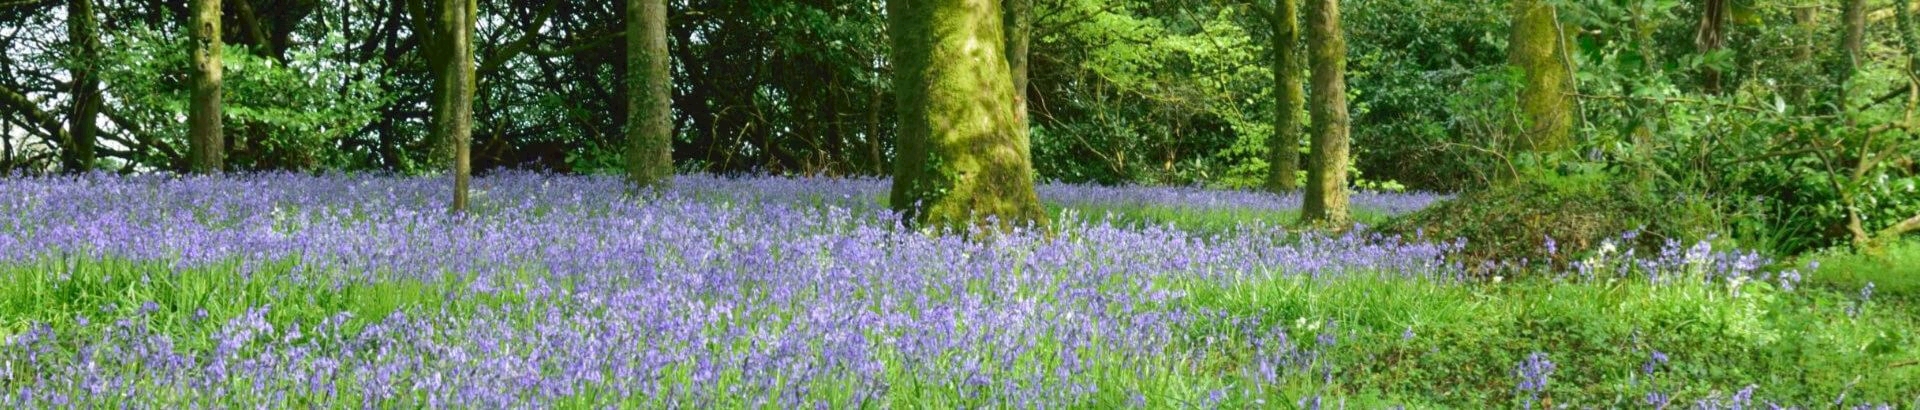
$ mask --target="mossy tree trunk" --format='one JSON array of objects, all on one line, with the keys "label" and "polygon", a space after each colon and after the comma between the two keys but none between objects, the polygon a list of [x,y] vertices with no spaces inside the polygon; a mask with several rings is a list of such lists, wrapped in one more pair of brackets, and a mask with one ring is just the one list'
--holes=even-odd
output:
[{"label": "mossy tree trunk", "polygon": [[1308,0],[1306,7],[1307,28],[1306,39],[1311,65],[1311,100],[1309,104],[1312,126],[1305,196],[1301,217],[1303,222],[1338,227],[1349,221],[1347,172],[1349,159],[1349,123],[1345,78],[1347,46],[1341,26],[1338,0]]},{"label": "mossy tree trunk", "polygon": [[451,210],[455,212],[465,212],[469,201],[472,101],[475,80],[473,54],[471,41],[476,13],[475,0],[440,0],[436,24],[441,66],[435,67],[439,80],[436,85],[442,88],[436,92],[438,99],[433,109],[437,122],[435,132],[442,136],[453,153],[451,169],[454,179],[454,188]]},{"label": "mossy tree trunk", "polygon": [[629,0],[626,8],[627,64],[627,94],[629,108],[626,128],[627,148],[626,168],[628,180],[638,189],[653,189],[666,185],[674,175],[671,155],[672,139],[671,80],[666,25],[667,9],[665,0]]},{"label": "mossy tree trunk", "polygon": [[1272,34],[1269,45],[1271,69],[1274,75],[1275,107],[1273,122],[1273,132],[1267,140],[1269,171],[1264,188],[1271,192],[1282,193],[1295,191],[1299,166],[1299,139],[1302,129],[1301,112],[1305,102],[1302,77],[1303,68],[1299,37],[1299,0],[1274,0],[1270,7],[1264,0],[1253,0],[1254,9],[1271,26]]},{"label": "mossy tree trunk", "polygon": [[72,82],[71,93],[72,104],[68,119],[68,139],[63,144],[62,156],[63,170],[74,173],[84,173],[92,170],[95,159],[95,138],[98,116],[101,109],[100,81],[96,65],[100,57],[101,46],[97,31],[98,26],[93,0],[70,0],[67,9],[69,38],[73,52],[74,66],[70,72]]},{"label": "mossy tree trunk", "polygon": [[1005,230],[1030,223],[1044,225],[1046,218],[1035,193],[1027,133],[1020,128],[1011,73],[1005,54],[1004,23],[1000,0],[896,0],[887,3],[893,57],[898,129],[898,143],[891,202],[913,224],[941,229],[991,228]]},{"label": "mossy tree trunk", "polygon": [[1571,132],[1574,104],[1571,71],[1566,64],[1567,56],[1554,8],[1545,0],[1514,0],[1511,10],[1512,24],[1509,52],[1510,63],[1520,69],[1524,78],[1518,98],[1523,123],[1516,138],[1507,149],[1537,152],[1548,152],[1571,148]]},{"label": "mossy tree trunk", "polygon": [[192,0],[190,4],[188,28],[191,52],[191,93],[189,111],[189,165],[192,172],[205,174],[218,173],[224,169],[224,142],[222,132],[222,77],[221,0]]}]

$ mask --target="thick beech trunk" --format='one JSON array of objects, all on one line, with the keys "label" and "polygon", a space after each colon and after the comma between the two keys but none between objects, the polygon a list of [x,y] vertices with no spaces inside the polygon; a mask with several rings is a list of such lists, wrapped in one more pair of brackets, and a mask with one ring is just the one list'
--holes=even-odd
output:
[{"label": "thick beech trunk", "polygon": [[101,107],[100,82],[96,65],[100,57],[100,43],[97,31],[98,27],[93,0],[70,0],[67,11],[69,36],[73,48],[74,66],[70,72],[72,80],[71,97],[72,104],[68,119],[68,139],[63,143],[62,160],[64,171],[75,173],[92,171],[95,160],[95,138],[98,117]]},{"label": "thick beech trunk", "polygon": [[1029,143],[1017,119],[1014,86],[1004,52],[1003,17],[999,0],[901,0],[887,2],[892,43],[899,140],[891,205],[905,214],[909,222],[937,228],[960,229],[982,226],[1003,230],[1030,223],[1045,224],[1045,215],[1035,195]]},{"label": "thick beech trunk", "polygon": [[1555,151],[1569,148],[1572,142],[1571,131],[1574,104],[1571,73],[1566,64],[1564,45],[1553,6],[1543,0],[1515,0],[1512,6],[1512,28],[1509,50],[1510,64],[1520,68],[1524,76],[1524,83],[1518,97],[1523,121],[1518,137],[1509,148],[1537,152]]},{"label": "thick beech trunk", "polygon": [[222,77],[221,0],[191,0],[188,27],[190,39],[192,71],[191,76],[191,99],[189,109],[189,165],[193,172],[206,174],[223,172],[224,166],[224,141],[222,133]]},{"label": "thick beech trunk", "polygon": [[1308,30],[1307,41],[1312,67],[1310,113],[1313,128],[1306,191],[1301,217],[1303,222],[1339,227],[1348,221],[1347,171],[1349,159],[1349,122],[1345,78],[1347,45],[1341,26],[1338,0],[1308,0],[1306,9]]},{"label": "thick beech trunk", "polygon": [[627,58],[627,85],[628,113],[626,129],[627,149],[627,177],[636,188],[647,189],[657,188],[670,182],[673,175],[672,146],[671,74],[666,25],[667,9],[665,0],[629,0],[626,8]]}]

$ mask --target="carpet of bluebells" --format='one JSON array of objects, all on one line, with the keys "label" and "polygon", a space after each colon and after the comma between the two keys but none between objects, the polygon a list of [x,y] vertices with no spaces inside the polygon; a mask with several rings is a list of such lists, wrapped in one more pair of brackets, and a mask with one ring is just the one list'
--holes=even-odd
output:
[{"label": "carpet of bluebells", "polygon": [[[973,241],[903,229],[882,204],[887,181],[685,176],[659,195],[630,198],[615,178],[504,174],[476,179],[475,210],[462,216],[445,213],[446,181],[431,178],[271,175],[226,178],[94,176],[0,180],[0,254],[12,313],[0,320],[0,407],[391,407],[534,408],[569,407],[765,408],[982,407],[1334,407],[1343,393],[1325,351],[1344,342],[1338,321],[1281,326],[1185,303],[1195,287],[1361,278],[1466,287],[1469,273],[1445,258],[1457,242],[1404,241],[1360,233],[1329,235],[1288,231],[1278,221],[1246,223],[1229,234],[1196,233],[1170,226],[1112,224],[1100,215],[1074,215],[1072,208],[1293,209],[1298,197],[1192,189],[1043,184],[1041,198],[1066,211],[1048,233],[1022,232]],[[1612,255],[1563,274],[1568,281],[1643,280],[1794,287],[1798,275],[1766,270],[1764,257],[1693,244],[1675,244],[1662,255]],[[1550,350],[1493,365],[1512,375],[1499,397],[1517,407],[1553,407],[1553,382],[1574,368]],[[1433,195],[1357,193],[1355,207],[1387,215],[1410,212],[1441,198]],[[1766,402],[1750,387],[1684,403],[1705,408],[1760,407]],[[1643,399],[1649,407],[1683,406],[1655,391]],[[1650,376],[1664,355],[1646,359]]]}]

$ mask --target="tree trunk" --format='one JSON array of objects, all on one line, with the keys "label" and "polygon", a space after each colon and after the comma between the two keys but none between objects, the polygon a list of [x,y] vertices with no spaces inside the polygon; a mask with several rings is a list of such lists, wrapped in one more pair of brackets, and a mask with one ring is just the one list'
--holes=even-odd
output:
[{"label": "tree trunk", "polygon": [[1029,55],[1032,26],[1031,14],[1032,0],[1004,0],[1004,8],[1005,52],[1011,75],[1014,93],[1015,120],[1023,133],[1030,130],[1027,98],[1029,83]]},{"label": "tree trunk", "polygon": [[818,106],[818,115],[821,120],[826,122],[826,145],[824,162],[826,170],[834,176],[844,175],[851,172],[851,155],[847,155],[845,129],[840,111],[841,101],[847,93],[843,93],[840,71],[832,67],[825,67],[828,71],[828,87],[821,91],[826,95],[824,103]]},{"label": "tree trunk", "polygon": [[1312,128],[1307,184],[1301,218],[1303,222],[1338,227],[1348,222],[1347,172],[1349,149],[1349,117],[1344,73],[1346,66],[1347,47],[1340,21],[1339,0],[1307,0],[1307,42],[1312,66],[1310,111]]},{"label": "tree trunk", "polygon": [[[1707,0],[1700,3],[1701,19],[1697,28],[1695,41],[1698,53],[1704,57],[1721,50],[1725,47],[1726,34],[1725,29],[1729,14],[1730,5],[1727,0]],[[1703,67],[1701,80],[1703,89],[1706,93],[1718,95],[1722,92],[1723,75],[1718,69],[1709,65]]]},{"label": "tree trunk", "polygon": [[1302,81],[1303,67],[1299,44],[1299,0],[1276,0],[1273,9],[1265,14],[1272,28],[1273,34],[1270,45],[1272,70],[1275,78],[1275,108],[1273,123],[1273,133],[1268,140],[1270,170],[1265,187],[1271,192],[1280,193],[1295,191],[1299,165],[1299,138],[1302,130],[1301,113],[1305,100]]},{"label": "tree trunk", "polygon": [[645,189],[659,188],[670,182],[673,175],[672,146],[671,74],[669,70],[669,55],[666,26],[667,8],[665,0],[629,0],[626,8],[628,117],[627,122],[627,177],[636,188]]},{"label": "tree trunk", "polygon": [[221,0],[191,0],[189,30],[192,51],[191,96],[189,115],[190,167],[193,172],[205,174],[218,173],[224,169],[224,143],[222,133],[222,77]]},{"label": "tree trunk", "polygon": [[[870,171],[873,175],[885,175],[886,159],[882,153],[881,142],[881,113],[884,101],[878,81],[869,84],[868,95],[868,107],[866,121],[865,141],[867,146]],[[879,70],[875,69],[875,78],[879,78]]]},{"label": "tree trunk", "polygon": [[435,118],[441,120],[439,132],[451,146],[454,189],[451,211],[464,212],[468,209],[471,166],[472,103],[474,83],[474,60],[471,41],[476,13],[475,0],[441,0],[438,23],[442,60],[442,65],[437,67],[443,80],[438,83],[444,88],[435,110]]},{"label": "tree trunk", "polygon": [[95,138],[98,116],[101,106],[100,84],[96,64],[100,57],[101,46],[97,32],[98,24],[92,0],[70,0],[67,11],[69,36],[74,52],[74,66],[71,71],[72,84],[71,95],[72,105],[68,121],[68,140],[63,143],[63,167],[67,172],[82,173],[92,171],[95,158]]},{"label": "tree trunk", "polygon": [[428,93],[428,124],[425,135],[415,149],[422,153],[423,162],[417,165],[418,169],[434,169],[448,167],[453,157],[451,140],[447,132],[450,128],[451,100],[449,92],[455,87],[450,81],[455,70],[446,69],[450,63],[458,58],[448,53],[454,48],[449,41],[454,34],[447,32],[445,9],[451,6],[445,3],[452,0],[407,0],[406,6],[414,21],[413,31],[420,39],[417,49],[426,64],[430,82]]},{"label": "tree trunk", "polygon": [[1509,50],[1510,64],[1518,67],[1524,73],[1524,83],[1518,98],[1524,120],[1518,138],[1509,148],[1537,152],[1559,151],[1570,147],[1573,104],[1571,73],[1566,65],[1566,57],[1554,7],[1542,0],[1515,0],[1512,7],[1512,28]]},{"label": "tree trunk", "polygon": [[1002,231],[1029,224],[1045,225],[1047,219],[1037,200],[1027,134],[1019,128],[1011,73],[1004,54],[1003,22],[999,0],[908,0],[887,2],[892,47],[898,122],[898,152],[891,198],[892,207],[902,211],[908,222],[941,229],[994,228]]},{"label": "tree trunk", "polygon": [[1848,60],[1846,66],[1845,78],[1850,77],[1852,73],[1860,64],[1863,57],[1865,32],[1868,23],[1867,14],[1867,0],[1845,0],[1844,12],[1845,28],[1843,48]]},{"label": "tree trunk", "polygon": [[1809,92],[1819,86],[1820,79],[1814,67],[1816,54],[1814,46],[1815,40],[1819,37],[1818,14],[1820,6],[1816,4],[1808,4],[1794,8],[1793,14],[1797,31],[1794,35],[1796,44],[1791,71],[1798,74],[1787,82],[1786,93],[1788,100],[1792,102],[1795,114],[1804,114],[1809,112],[1809,108],[1817,104],[1810,98],[1813,94]]}]

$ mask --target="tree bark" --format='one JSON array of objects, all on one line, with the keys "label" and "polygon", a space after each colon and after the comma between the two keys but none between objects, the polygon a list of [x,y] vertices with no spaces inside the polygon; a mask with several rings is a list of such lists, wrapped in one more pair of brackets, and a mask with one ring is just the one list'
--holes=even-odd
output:
[{"label": "tree bark", "polygon": [[417,169],[444,169],[450,166],[453,157],[451,140],[449,135],[451,95],[449,91],[455,87],[450,82],[453,71],[446,68],[456,57],[449,54],[453,47],[449,42],[453,34],[447,32],[444,9],[451,6],[445,3],[452,0],[407,0],[405,6],[412,19],[412,31],[419,40],[417,50],[426,64],[431,86],[428,91],[428,126],[424,137],[414,149],[422,153],[423,160]]},{"label": "tree bark", "polygon": [[1032,27],[1031,12],[1032,0],[1004,0],[1004,8],[1005,52],[1011,75],[1014,93],[1015,119],[1019,128],[1025,132],[1030,131],[1027,99],[1029,90],[1029,55]]},{"label": "tree bark", "polygon": [[68,120],[68,138],[63,145],[63,167],[67,172],[82,173],[92,171],[95,158],[95,138],[98,115],[101,108],[100,82],[96,65],[100,57],[101,46],[97,32],[98,27],[93,0],[70,0],[67,9],[69,38],[73,48],[74,66],[70,73],[72,80],[71,96],[72,104]]},{"label": "tree bark", "polygon": [[1793,105],[1795,113],[1802,114],[1807,113],[1810,107],[1815,105],[1810,92],[1818,86],[1819,80],[1818,71],[1814,69],[1816,53],[1813,44],[1819,36],[1818,15],[1820,8],[1818,4],[1809,4],[1794,8],[1793,14],[1797,31],[1794,35],[1796,44],[1791,71],[1799,74],[1787,82],[1786,95]]},{"label": "tree bark", "polygon": [[223,172],[224,166],[224,149],[222,111],[222,77],[221,0],[192,0],[190,6],[189,32],[192,52],[191,95],[189,114],[190,167],[193,172],[207,174]]},{"label": "tree bark", "polygon": [[[1730,13],[1728,0],[1705,0],[1700,4],[1701,10],[1701,19],[1697,28],[1695,41],[1698,53],[1703,57],[1722,50],[1725,46],[1726,35],[1725,28]],[[1721,94],[1722,90],[1723,75],[1718,69],[1711,66],[1705,66],[1702,71],[1702,86],[1704,91],[1709,94]]]},{"label": "tree bark", "polygon": [[1349,118],[1344,72],[1346,68],[1347,47],[1340,21],[1339,0],[1308,0],[1306,9],[1308,30],[1306,34],[1311,65],[1311,93],[1310,110],[1312,131],[1307,184],[1301,218],[1303,222],[1338,227],[1348,222],[1347,174],[1349,150]]},{"label": "tree bark", "polygon": [[1297,190],[1297,176],[1299,168],[1299,140],[1302,129],[1301,112],[1305,102],[1302,77],[1303,60],[1299,44],[1299,0],[1277,0],[1271,9],[1265,7],[1261,0],[1255,0],[1258,9],[1270,25],[1273,33],[1270,44],[1272,70],[1274,74],[1275,102],[1273,133],[1267,141],[1269,170],[1265,187],[1276,194]]},{"label": "tree bark", "polygon": [[1847,59],[1845,78],[1850,77],[1860,64],[1863,57],[1865,32],[1868,23],[1867,14],[1867,0],[1845,0],[1844,11],[1845,30],[1843,40],[1843,49],[1846,53]]},{"label": "tree bark", "polygon": [[1523,71],[1524,83],[1518,98],[1524,121],[1517,140],[1508,148],[1537,152],[1559,151],[1570,147],[1573,104],[1571,72],[1565,64],[1565,52],[1554,8],[1543,0],[1515,0],[1512,7],[1512,28],[1509,50],[1510,63]]},{"label": "tree bark", "polygon": [[1044,225],[1047,220],[1035,193],[1029,143],[1016,118],[1012,77],[1004,53],[1003,17],[999,0],[903,0],[887,2],[893,57],[899,143],[890,205],[904,213],[908,223],[940,229],[990,228],[1003,231],[1029,224]]},{"label": "tree bark", "polygon": [[[870,172],[874,175],[885,175],[886,159],[882,153],[881,142],[881,113],[884,101],[879,82],[875,81],[869,84],[868,91],[868,107],[866,116],[865,141],[868,152]],[[876,67],[875,75],[876,80],[882,74]]]},{"label": "tree bark", "polygon": [[671,74],[669,70],[669,55],[666,26],[667,8],[665,0],[629,0],[626,8],[628,103],[627,134],[627,177],[634,187],[641,189],[655,189],[669,183],[673,175],[672,144]]},{"label": "tree bark", "polygon": [[468,209],[471,166],[472,103],[474,83],[474,58],[471,41],[476,13],[475,0],[441,0],[438,21],[442,63],[437,69],[441,72],[439,85],[445,88],[435,109],[435,118],[441,120],[439,131],[451,145],[454,189],[451,207],[452,212],[464,212]]}]

